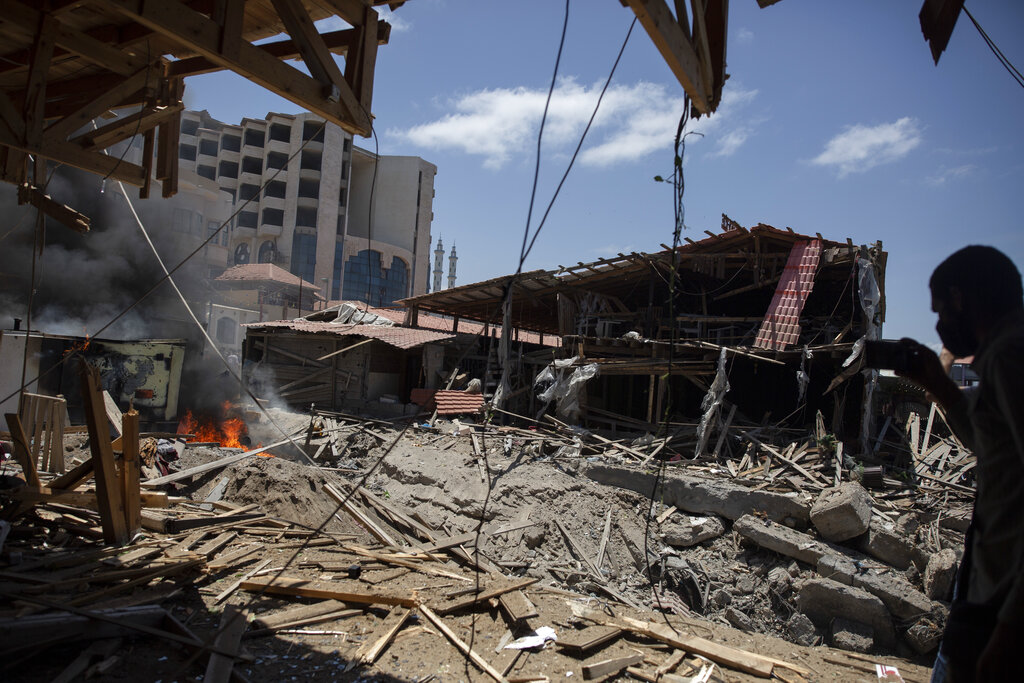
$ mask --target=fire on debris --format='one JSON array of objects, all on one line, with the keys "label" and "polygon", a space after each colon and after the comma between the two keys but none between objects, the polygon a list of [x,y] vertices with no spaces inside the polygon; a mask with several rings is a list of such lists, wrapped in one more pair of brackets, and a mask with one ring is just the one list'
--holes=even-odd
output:
[{"label": "fire on debris", "polygon": [[194,435],[187,441],[203,443],[218,443],[223,447],[249,448],[248,430],[244,421],[238,417],[231,415],[233,407],[230,401],[224,401],[221,405],[220,414],[198,413],[188,410],[179,423],[176,433]]}]

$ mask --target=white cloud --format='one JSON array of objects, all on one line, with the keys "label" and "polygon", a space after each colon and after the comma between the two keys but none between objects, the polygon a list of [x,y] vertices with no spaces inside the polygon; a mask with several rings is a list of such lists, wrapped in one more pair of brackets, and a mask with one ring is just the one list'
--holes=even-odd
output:
[{"label": "white cloud", "polygon": [[[377,12],[380,20],[388,22],[392,28],[392,33],[409,31],[412,27],[412,24],[385,7],[378,7]],[[317,29],[321,33],[346,29],[352,26],[336,15],[332,16],[313,22]]]},{"label": "white cloud", "polygon": [[904,157],[922,142],[921,130],[916,120],[909,117],[903,117],[894,122],[870,126],[859,124],[850,126],[827,142],[824,151],[810,162],[816,165],[837,167],[840,178],[850,173],[864,172],[878,165],[894,162]]},{"label": "white cloud", "polygon": [[[461,96],[450,103],[451,112],[436,120],[389,133],[424,148],[455,150],[483,157],[484,167],[498,169],[515,157],[529,158],[534,151],[537,132],[547,96],[547,90],[518,87],[482,90]],[[660,150],[671,150],[683,100],[661,84],[638,82],[633,84],[611,85],[606,93],[579,158],[581,164],[599,167],[638,160]],[[544,132],[544,154],[571,154],[596,104],[602,83],[585,86],[568,77],[558,83],[552,97]],[[752,100],[757,92],[732,88],[725,94],[718,114],[692,123],[688,129],[706,133],[722,128],[722,135],[728,134],[729,112]],[[725,144],[731,154],[742,144],[751,131],[744,130]]]},{"label": "white cloud", "polygon": [[743,45],[752,43],[754,39],[754,33],[750,30],[744,27],[742,27],[737,30],[735,37],[737,44]]},{"label": "white cloud", "polygon": [[953,181],[958,180],[972,174],[978,168],[973,164],[966,164],[961,166],[951,167],[942,167],[934,174],[926,178],[926,182],[931,185],[938,186],[944,185],[949,181]]}]

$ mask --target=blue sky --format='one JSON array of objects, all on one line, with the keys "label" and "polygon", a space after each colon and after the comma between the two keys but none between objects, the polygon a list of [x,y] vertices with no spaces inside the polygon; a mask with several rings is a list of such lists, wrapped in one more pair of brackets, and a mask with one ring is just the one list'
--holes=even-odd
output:
[{"label": "blue sky", "polygon": [[[686,151],[686,235],[701,239],[704,229],[718,231],[723,212],[746,227],[760,222],[860,244],[881,240],[888,253],[886,337],[914,336],[929,344],[936,340],[927,287],[929,273],[945,256],[968,243],[992,244],[1024,267],[1024,240],[1019,197],[1024,188],[1021,127],[1024,93],[993,56],[964,14],[937,68],[918,27],[919,2],[786,0],[762,10],[754,0],[734,0],[729,11],[728,80],[718,113],[694,122]],[[381,154],[418,155],[438,166],[432,235],[458,247],[460,285],[512,272],[517,265],[536,157],[536,135],[561,32],[563,1],[478,2],[446,0],[411,0],[392,14],[381,12],[394,25],[390,43],[378,52],[373,108]],[[652,251],[671,241],[674,212],[670,186],[652,180],[672,171],[672,140],[680,111],[682,90],[638,23],[592,130],[525,268],[549,268],[633,250]],[[591,112],[634,14],[615,0],[573,0],[557,88],[545,132],[534,222],[546,207]],[[234,75],[222,73],[188,79],[185,104],[228,122],[297,107]],[[1017,68],[1024,68],[1024,2],[973,0],[966,6]],[[357,140],[356,144],[373,150],[373,140]]]}]

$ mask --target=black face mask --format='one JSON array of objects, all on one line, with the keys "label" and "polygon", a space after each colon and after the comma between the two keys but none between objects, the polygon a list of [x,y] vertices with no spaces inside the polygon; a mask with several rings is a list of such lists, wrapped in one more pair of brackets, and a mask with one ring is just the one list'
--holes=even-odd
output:
[{"label": "black face mask", "polygon": [[955,358],[962,358],[972,355],[977,351],[978,341],[973,332],[965,322],[961,315],[955,319],[944,323],[940,320],[936,325],[936,330],[943,346],[951,352]]}]

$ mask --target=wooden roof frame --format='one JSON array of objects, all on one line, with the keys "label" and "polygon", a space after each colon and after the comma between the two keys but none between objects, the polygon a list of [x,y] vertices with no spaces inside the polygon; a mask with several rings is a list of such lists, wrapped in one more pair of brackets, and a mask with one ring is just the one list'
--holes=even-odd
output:
[{"label": "wooden roof frame", "polygon": [[[47,159],[139,187],[141,198],[149,196],[152,177],[160,181],[164,198],[177,192],[178,146],[185,77],[227,68],[356,135],[370,136],[372,125],[371,105],[377,47],[389,41],[391,25],[379,20],[375,5],[401,6],[402,2],[379,0],[113,0],[49,0],[46,12],[28,0],[0,0],[0,33],[4,46],[0,62],[0,180],[19,185],[19,202],[30,202],[46,213],[81,230],[88,230],[88,220],[45,195]],[[143,164],[137,164],[103,151],[138,134],[143,137]],[[336,15],[353,28],[320,34],[313,21]],[[136,111],[91,130],[81,131],[96,119],[129,107]],[[286,32],[288,39],[257,45],[252,42]],[[301,58],[311,74],[307,75],[284,60]],[[345,55],[344,71],[335,62],[333,54]]]}]

